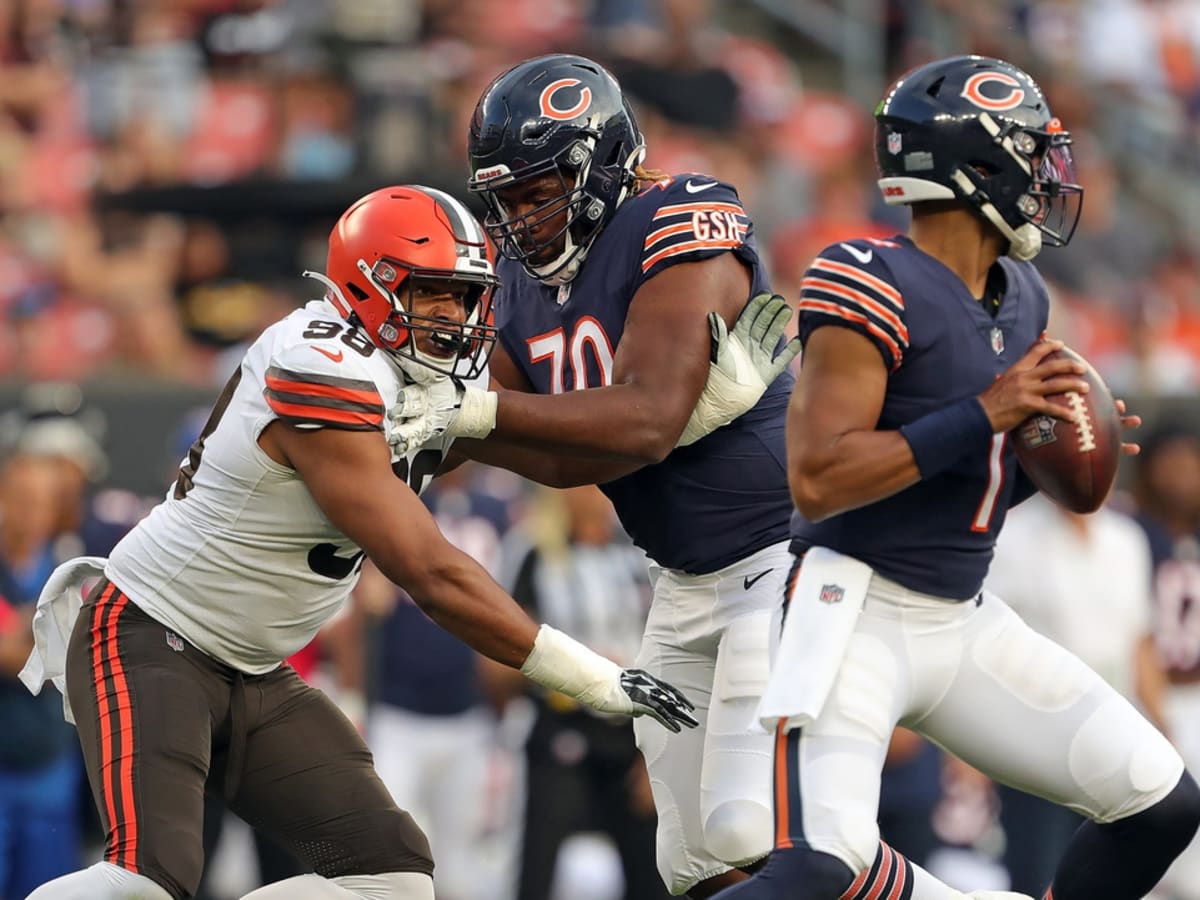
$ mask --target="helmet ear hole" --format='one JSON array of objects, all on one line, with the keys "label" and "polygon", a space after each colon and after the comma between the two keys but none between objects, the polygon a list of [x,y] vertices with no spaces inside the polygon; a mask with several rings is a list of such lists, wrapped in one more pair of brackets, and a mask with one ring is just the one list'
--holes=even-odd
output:
[{"label": "helmet ear hole", "polygon": [[349,282],[347,286],[356,299],[363,302],[369,298],[369,294],[364,290],[355,282]]},{"label": "helmet ear hole", "polygon": [[936,98],[939,96],[941,88],[945,81],[945,75],[934,80],[927,89],[926,93],[931,97]]}]

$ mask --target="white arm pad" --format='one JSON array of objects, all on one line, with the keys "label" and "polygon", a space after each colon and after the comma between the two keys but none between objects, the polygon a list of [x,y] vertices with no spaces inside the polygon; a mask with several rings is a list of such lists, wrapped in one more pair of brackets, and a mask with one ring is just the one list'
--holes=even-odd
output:
[{"label": "white arm pad", "polygon": [[486,391],[471,387],[465,387],[461,396],[459,408],[447,431],[453,437],[473,438],[480,439],[485,437],[495,428],[498,405],[498,394],[493,391]]},{"label": "white arm pad", "polygon": [[533,648],[520,670],[529,679],[549,689],[559,691],[599,711],[629,715],[633,713],[632,701],[620,685],[622,669],[614,662],[598,654],[562,632],[543,624],[538,631]]}]

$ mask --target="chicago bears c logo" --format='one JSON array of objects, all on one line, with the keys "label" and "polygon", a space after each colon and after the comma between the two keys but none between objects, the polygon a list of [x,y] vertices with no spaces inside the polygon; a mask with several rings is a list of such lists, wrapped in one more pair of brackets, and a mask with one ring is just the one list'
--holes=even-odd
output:
[{"label": "chicago bears c logo", "polygon": [[[965,83],[961,96],[967,99],[978,107],[991,111],[1003,111],[1015,108],[1024,100],[1025,92],[1017,79],[1003,72],[982,72],[971,76]],[[984,85],[990,83],[1002,85],[1010,89],[1007,93],[996,97],[985,96],[981,89]]]},{"label": "chicago bears c logo", "polygon": [[561,108],[554,103],[554,95],[561,90],[579,85],[580,80],[572,78],[563,78],[551,82],[542,92],[540,96],[540,106],[541,114],[548,118],[561,121],[573,119],[587,110],[591,103],[592,95],[591,89],[585,86],[580,90],[578,102],[569,108]]}]

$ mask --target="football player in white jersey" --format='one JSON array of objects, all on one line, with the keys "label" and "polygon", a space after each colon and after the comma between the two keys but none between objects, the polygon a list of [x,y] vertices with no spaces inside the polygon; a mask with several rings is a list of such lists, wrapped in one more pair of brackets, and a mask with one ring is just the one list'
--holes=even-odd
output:
[{"label": "football player in white jersey", "polygon": [[452,438],[440,434],[418,443],[396,427],[390,414],[404,385],[448,378],[483,380],[494,331],[488,322],[495,278],[483,232],[465,207],[441,191],[412,186],[387,188],[362,197],[343,214],[330,237],[324,295],[265,330],[230,380],[167,497],[114,550],[77,616],[79,563],[58,573],[39,605],[36,648],[25,678],[38,688],[46,677],[65,685],[66,711],[77,723],[88,774],[107,837],[103,862],[40,886],[30,900],[178,900],[194,894],[202,869],[201,830],[204,791],[221,790],[231,810],[291,848],[316,871],[248,894],[255,900],[385,898],[433,900],[432,863],[427,840],[408,814],[397,808],[374,771],[370,754],[353,726],[322,693],[306,685],[282,660],[306,644],[347,598],[366,554],[438,623],[481,652],[600,711],[653,716],[673,731],[696,724],[681,693],[640,670],[624,670],[559,632],[533,623],[479,565],[445,541],[417,495],[440,464]]}]

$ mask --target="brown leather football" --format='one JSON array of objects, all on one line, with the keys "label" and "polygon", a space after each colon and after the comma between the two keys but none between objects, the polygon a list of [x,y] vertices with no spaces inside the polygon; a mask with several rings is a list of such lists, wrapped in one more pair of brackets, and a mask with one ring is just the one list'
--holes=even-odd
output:
[{"label": "brown leather football", "polygon": [[1074,423],[1043,415],[1031,416],[1012,432],[1017,460],[1039,490],[1067,509],[1079,513],[1089,513],[1099,508],[1108,496],[1114,483],[1120,455],[1121,433],[1120,418],[1110,391],[1096,371],[1079,354],[1065,348],[1048,355],[1047,360],[1069,356],[1084,362],[1088,366],[1084,377],[1090,388],[1087,393],[1066,392],[1047,396],[1051,401],[1081,413],[1080,422]]}]

